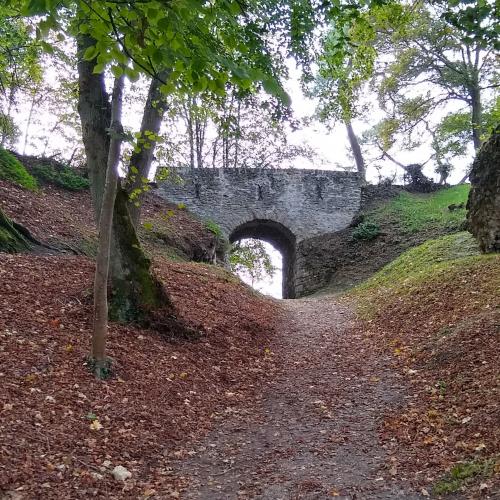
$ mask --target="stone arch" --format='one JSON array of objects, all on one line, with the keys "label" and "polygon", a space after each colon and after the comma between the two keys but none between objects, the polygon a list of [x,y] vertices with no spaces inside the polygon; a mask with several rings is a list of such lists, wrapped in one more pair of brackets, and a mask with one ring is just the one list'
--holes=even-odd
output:
[{"label": "stone arch", "polygon": [[234,228],[229,236],[229,239],[231,243],[244,238],[251,238],[260,239],[271,244],[281,252],[283,264],[282,269],[283,276],[282,283],[282,290],[283,298],[295,298],[295,271],[296,238],[292,231],[282,224],[273,220],[265,219],[254,219],[243,223]]}]

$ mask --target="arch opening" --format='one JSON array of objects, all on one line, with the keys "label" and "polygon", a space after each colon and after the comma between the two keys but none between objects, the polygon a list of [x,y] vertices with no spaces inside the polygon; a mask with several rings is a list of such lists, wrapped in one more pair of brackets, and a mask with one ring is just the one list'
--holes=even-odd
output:
[{"label": "arch opening", "polygon": [[229,239],[231,243],[246,239],[256,239],[261,240],[270,244],[281,253],[282,259],[282,298],[295,298],[294,274],[295,264],[295,237],[291,231],[283,225],[275,221],[263,219],[255,219],[244,223],[235,228],[230,235]]}]

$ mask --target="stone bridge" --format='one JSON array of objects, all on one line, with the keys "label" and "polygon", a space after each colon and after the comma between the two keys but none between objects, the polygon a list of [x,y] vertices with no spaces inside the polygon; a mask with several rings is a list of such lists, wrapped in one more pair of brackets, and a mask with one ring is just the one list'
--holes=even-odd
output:
[{"label": "stone bridge", "polygon": [[170,177],[179,177],[183,181],[168,180],[160,182],[155,193],[173,203],[182,203],[193,213],[203,219],[216,222],[231,242],[244,238],[257,238],[269,242],[279,250],[283,257],[283,298],[295,298],[307,293],[312,278],[308,274],[309,267],[306,254],[297,259],[297,245],[310,238],[346,228],[360,207],[361,191],[358,173],[336,171],[291,169],[180,169],[173,169],[176,175]]}]

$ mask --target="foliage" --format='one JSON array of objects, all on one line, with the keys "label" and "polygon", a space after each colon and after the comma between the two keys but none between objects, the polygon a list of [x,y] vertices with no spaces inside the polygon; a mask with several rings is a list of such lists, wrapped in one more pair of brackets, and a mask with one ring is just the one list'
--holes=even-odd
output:
[{"label": "foliage", "polygon": [[205,221],[205,226],[210,232],[216,236],[216,238],[221,239],[223,238],[223,232],[221,228],[217,223],[212,220],[209,220]]},{"label": "foliage", "polygon": [[19,135],[19,128],[14,121],[13,117],[10,116],[3,111],[0,110],[0,134],[3,140],[3,144],[11,143],[15,142],[15,141]]},{"label": "foliage", "polygon": [[352,237],[358,240],[372,240],[376,238],[380,233],[380,227],[377,223],[370,221],[363,221],[353,230]]},{"label": "foliage", "polygon": [[[383,151],[388,151],[399,139],[403,148],[411,150],[418,148],[430,136],[434,150],[432,158],[443,182],[451,170],[453,157],[465,155],[467,144],[472,143],[477,150],[487,126],[485,113],[495,105],[488,90],[498,86],[498,71],[495,64],[495,52],[492,47],[471,39],[464,39],[462,31],[446,21],[447,17],[442,5],[436,5],[433,10],[422,1],[412,6],[405,7],[409,14],[403,27],[394,25],[386,33],[381,33],[377,43],[379,50],[390,58],[389,62],[383,63],[372,84],[376,88],[380,106],[387,114],[377,129],[378,143]],[[461,108],[439,122],[440,115],[447,111],[451,102],[459,104]],[[483,17],[479,3],[469,8],[469,14],[477,20]],[[457,148],[457,142],[461,143],[462,148]]]},{"label": "foliage", "polygon": [[231,270],[238,274],[240,273],[249,277],[252,285],[253,286],[256,281],[260,281],[268,277],[271,278],[274,274],[276,270],[272,263],[271,258],[267,252],[262,241],[255,239],[247,239],[235,243],[231,249],[229,259]]},{"label": "foliage", "polygon": [[13,116],[16,109],[17,95],[21,90],[30,88],[40,82],[42,77],[42,70],[40,64],[40,47],[30,34],[27,26],[22,19],[14,15],[14,12],[2,5],[0,9],[0,38],[2,42],[0,46],[0,136],[2,145],[15,139],[18,132]]},{"label": "foliage", "polygon": [[27,189],[33,190],[37,188],[37,183],[33,176],[28,172],[22,163],[17,160],[11,153],[0,147],[0,179],[7,180]]},{"label": "foliage", "polygon": [[[380,223],[389,220],[398,225],[403,232],[412,233],[420,232],[430,228],[440,228],[447,231],[459,230],[465,219],[465,204],[470,189],[469,185],[465,184],[443,189],[429,194],[415,194],[404,192],[369,215],[371,221]],[[450,205],[462,206],[455,210],[448,209]]]},{"label": "foliage", "polygon": [[[394,147],[413,151],[426,142],[431,142],[433,152],[431,158],[418,162],[423,165],[432,161],[442,183],[446,181],[456,158],[470,153],[467,146],[472,143],[477,150],[485,133],[489,128],[487,115],[495,109],[495,90],[499,84],[495,58],[496,43],[493,36],[464,36],[464,29],[459,24],[466,21],[477,32],[486,30],[495,31],[495,14],[490,2],[445,2],[435,1],[432,6],[425,2],[385,2],[381,5],[375,5],[356,18],[349,28],[349,42],[342,51],[337,50],[335,43],[339,28],[334,24],[323,42],[313,93],[319,100],[317,115],[327,124],[340,120],[346,122],[356,117],[367,117],[373,112],[373,103],[362,99],[368,84],[377,93],[379,106],[386,115],[364,138],[364,156],[370,155],[369,163],[392,158],[387,153]],[[440,121],[443,113],[450,114],[450,109],[462,119]],[[460,10],[460,23],[456,18]]]},{"label": "foliage", "polygon": [[33,167],[32,170],[34,176],[39,180],[43,182],[46,182],[71,191],[77,191],[84,190],[89,188],[89,180],[81,176],[72,168],[65,166],[56,167],[52,165],[45,164],[47,165],[40,164]]},{"label": "foliage", "polygon": [[374,3],[368,9],[358,16],[347,26],[349,43],[343,45],[339,43],[341,36],[338,23],[332,23],[331,27],[322,41],[322,50],[318,60],[318,70],[312,83],[311,94],[319,100],[316,112],[321,121],[327,124],[340,120],[346,122],[365,112],[361,104],[360,94],[364,83],[370,79],[374,71],[377,54],[376,42],[378,30],[382,30],[403,23],[405,14],[401,5],[396,2],[388,2]]},{"label": "foliage", "polygon": [[466,0],[434,0],[434,3],[443,7],[442,18],[460,32],[466,44],[479,44],[486,47],[491,46],[496,50],[500,50],[500,26],[497,21],[499,17],[499,3],[491,0],[480,0],[477,2],[473,2]]},{"label": "foliage", "polygon": [[432,136],[432,147],[435,153],[436,171],[441,177],[443,181],[448,177],[453,168],[453,160],[459,158],[467,156],[468,152],[468,145],[472,139],[470,127],[470,113],[461,111],[446,114],[434,129]]},{"label": "foliage", "polygon": [[490,477],[494,474],[497,461],[494,457],[487,460],[476,460],[457,463],[449,472],[449,473],[435,484],[432,492],[437,495],[441,495],[453,493],[460,490],[469,482],[477,477],[484,478]]}]

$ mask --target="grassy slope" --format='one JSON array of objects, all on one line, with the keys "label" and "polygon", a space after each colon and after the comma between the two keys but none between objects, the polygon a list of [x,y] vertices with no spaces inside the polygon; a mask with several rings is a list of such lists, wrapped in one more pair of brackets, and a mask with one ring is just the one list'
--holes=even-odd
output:
[{"label": "grassy slope", "polygon": [[428,194],[415,194],[404,192],[394,199],[367,214],[367,219],[382,225],[389,223],[397,225],[401,232],[409,234],[432,231],[445,232],[457,230],[465,219],[465,207],[451,211],[447,208],[451,205],[460,205],[466,203],[470,187],[466,185],[459,185]]},{"label": "grassy slope", "polygon": [[500,255],[480,255],[474,240],[468,233],[460,232],[429,241],[406,252],[351,292],[358,302],[361,317],[365,320],[366,336],[376,349],[390,353],[397,368],[410,386],[414,399],[397,415],[386,415],[382,432],[389,446],[398,448],[401,470],[414,473],[418,482],[430,483],[435,494],[449,493],[468,486],[477,492],[480,483],[489,491],[499,486],[500,456],[500,441],[498,397],[500,389],[500,371],[498,363],[500,354]]}]

